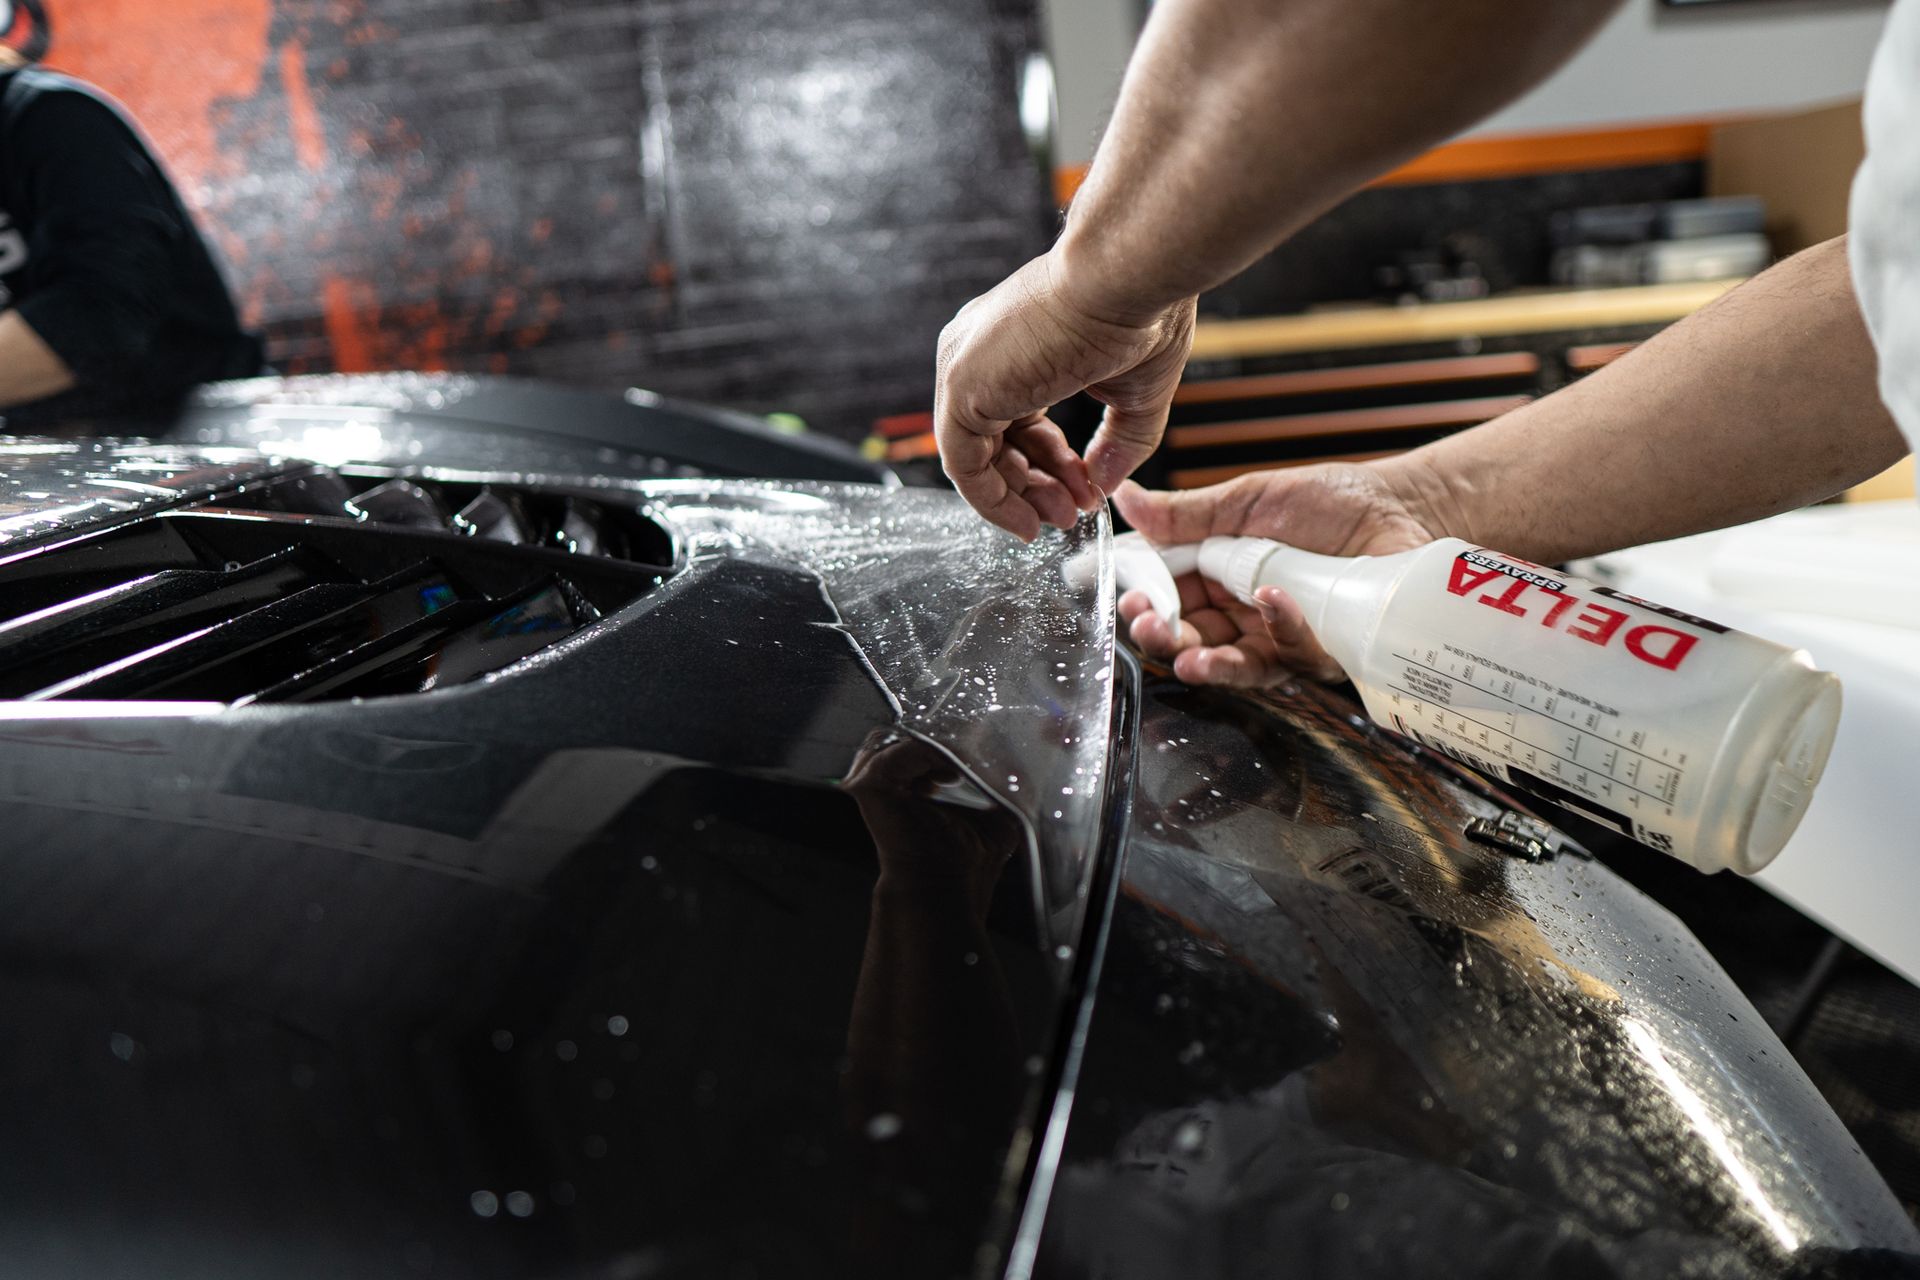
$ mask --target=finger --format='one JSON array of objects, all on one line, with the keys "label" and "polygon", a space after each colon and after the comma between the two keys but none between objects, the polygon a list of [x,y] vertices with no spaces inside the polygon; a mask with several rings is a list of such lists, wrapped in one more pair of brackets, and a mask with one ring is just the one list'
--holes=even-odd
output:
[{"label": "finger", "polygon": [[1072,500],[1059,482],[1044,472],[1035,470],[1027,457],[1014,446],[1001,449],[993,464],[1011,491],[1033,508],[1040,519],[1065,529],[1076,522],[1079,514]]},{"label": "finger", "polygon": [[1198,648],[1184,652],[1174,660],[1174,674],[1186,683],[1241,688],[1264,687],[1279,678],[1280,671],[1275,663],[1244,645],[1230,645]]},{"label": "finger", "polygon": [[1182,575],[1175,579],[1183,614],[1217,606],[1220,602],[1214,598],[1209,581],[1196,572]]},{"label": "finger", "polygon": [[[964,434],[955,445],[941,444],[943,469],[962,498],[986,519],[1028,543],[1040,532],[1040,519],[1029,503],[1013,490],[995,464],[994,442]],[[976,442],[985,452],[973,448]]]},{"label": "finger", "polygon": [[1040,520],[1065,528],[1075,523],[1079,514],[1059,483],[1043,473],[1033,471],[1028,460],[1015,449],[1002,448],[993,465],[1005,481],[1009,490],[1032,508]]},{"label": "finger", "polygon": [[1024,455],[1015,450],[1002,447],[993,459],[992,466],[1001,476],[1010,491],[1023,497],[1029,484],[1030,465]]},{"label": "finger", "polygon": [[926,771],[930,759],[925,750],[916,750],[917,740],[899,737],[890,726],[870,733],[864,741],[851,769],[841,782],[844,787],[855,790],[871,786],[884,789],[896,786],[905,778]]},{"label": "finger", "polygon": [[[1207,646],[1231,645],[1249,632],[1231,618],[1226,612],[1216,609],[1202,609],[1185,616],[1196,632],[1200,643]],[[1259,634],[1257,623],[1250,633]]]},{"label": "finger", "polygon": [[1117,611],[1122,622],[1130,627],[1132,622],[1142,614],[1153,611],[1152,601],[1144,590],[1132,589],[1122,593],[1117,600]]},{"label": "finger", "polygon": [[987,502],[970,498],[969,502],[984,518],[1026,543],[1031,543],[1042,531],[1042,522],[1039,515],[1027,501],[1009,491],[998,502]]},{"label": "finger", "polygon": [[1086,463],[1074,452],[1059,428],[1043,415],[1035,414],[1009,428],[1007,435],[1009,443],[1027,457],[1034,467],[1058,480],[1064,487],[1077,510],[1091,510],[1100,505],[1102,498],[1094,490],[1088,479]]},{"label": "finger", "polygon": [[1192,340],[1193,304],[1171,308],[1155,322],[1153,346],[1142,361],[1089,389],[1108,407],[1086,455],[1091,479],[1103,492],[1110,492],[1152,454],[1165,434],[1171,402],[1185,370]]},{"label": "finger", "polygon": [[1253,497],[1252,488],[1238,479],[1218,485],[1187,491],[1151,491],[1129,481],[1110,491],[1121,515],[1150,542],[1163,547],[1193,543],[1214,535],[1244,532],[1243,525]]},{"label": "finger", "polygon": [[1091,483],[1103,492],[1111,492],[1153,454],[1165,432],[1170,404],[1166,399],[1157,397],[1153,402],[1137,406],[1108,406],[1086,454],[1086,465]]},{"label": "finger", "polygon": [[1150,610],[1134,618],[1127,633],[1137,649],[1149,657],[1163,661],[1170,660],[1180,652],[1198,644],[1198,636],[1184,620],[1177,628],[1170,628],[1158,614]]},{"label": "finger", "polygon": [[943,350],[941,375],[935,387],[935,435],[943,470],[963,499],[986,519],[1028,543],[1040,533],[1040,518],[1030,505],[1015,492],[995,465],[996,456],[1003,451],[1001,437],[1009,423],[985,418],[969,409],[969,390],[950,385],[951,368]]},{"label": "finger", "polygon": [[1031,474],[1024,497],[1042,519],[1048,523],[1063,529],[1069,528],[1077,522],[1080,512],[1068,490],[1061,482],[1042,472],[1035,471]]},{"label": "finger", "polygon": [[1312,635],[1301,606],[1282,588],[1266,585],[1255,588],[1254,603],[1271,638],[1278,644],[1298,644]]},{"label": "finger", "polygon": [[1277,662],[1286,669],[1323,681],[1336,681],[1345,678],[1344,671],[1319,642],[1300,607],[1284,590],[1274,587],[1260,587],[1254,595],[1268,637],[1273,645]]}]

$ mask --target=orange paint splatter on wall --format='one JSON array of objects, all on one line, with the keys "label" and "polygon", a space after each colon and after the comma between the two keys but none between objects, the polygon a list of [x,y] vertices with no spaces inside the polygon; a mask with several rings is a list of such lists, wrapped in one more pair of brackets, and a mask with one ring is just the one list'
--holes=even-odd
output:
[{"label": "orange paint splatter on wall", "polygon": [[307,73],[305,47],[296,40],[282,45],[279,54],[279,69],[289,117],[289,124],[296,154],[303,168],[312,173],[323,172],[327,164],[327,150],[324,129],[316,107]]},{"label": "orange paint splatter on wall", "polygon": [[485,333],[490,336],[497,335],[504,332],[519,306],[520,296],[518,291],[510,286],[496,291],[485,325]]},{"label": "orange paint splatter on wall", "polygon": [[368,372],[377,369],[373,354],[378,303],[373,290],[364,284],[329,274],[323,281],[323,305],[326,328],[336,368],[341,372]]},{"label": "orange paint splatter on wall", "polygon": [[418,316],[409,317],[410,335],[417,345],[404,353],[404,357],[395,367],[414,368],[429,372],[444,372],[448,370],[447,353],[452,334],[450,326],[437,304],[429,304]]},{"label": "orange paint splatter on wall", "polygon": [[272,0],[176,0],[162,5],[150,0],[87,0],[83,3],[58,3],[51,4],[54,40],[47,64],[97,84],[128,107],[172,173],[190,188],[233,173],[238,165],[232,156],[223,156],[217,142],[222,103],[256,96],[268,55],[268,35],[272,17]]}]

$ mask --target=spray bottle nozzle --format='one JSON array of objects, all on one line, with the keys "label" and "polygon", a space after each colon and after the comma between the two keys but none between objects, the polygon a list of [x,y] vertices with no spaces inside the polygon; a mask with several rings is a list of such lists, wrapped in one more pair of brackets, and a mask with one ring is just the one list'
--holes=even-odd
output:
[{"label": "spray bottle nozzle", "polygon": [[1171,630],[1177,630],[1181,614],[1179,593],[1175,580],[1175,575],[1193,571],[1197,566],[1197,548],[1193,546],[1156,548],[1136,531],[1116,536],[1112,544],[1116,585],[1120,591],[1141,590],[1147,595],[1155,612]]},{"label": "spray bottle nozzle", "polygon": [[1179,592],[1174,580],[1177,575],[1197,571],[1225,588],[1244,603],[1252,604],[1263,567],[1282,544],[1256,537],[1210,537],[1200,543],[1155,548],[1136,532],[1115,537],[1113,545],[1116,582],[1121,591],[1136,589],[1146,592],[1156,611],[1171,629],[1177,627],[1180,616]]}]

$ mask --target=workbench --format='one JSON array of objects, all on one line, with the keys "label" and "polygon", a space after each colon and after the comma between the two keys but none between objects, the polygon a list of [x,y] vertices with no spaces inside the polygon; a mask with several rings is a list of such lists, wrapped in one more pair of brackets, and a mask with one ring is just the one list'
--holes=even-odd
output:
[{"label": "workbench", "polygon": [[1490,298],[1450,303],[1386,304],[1328,307],[1288,316],[1203,320],[1197,325],[1191,360],[1210,361],[1367,347],[1391,347],[1519,334],[1538,334],[1669,323],[1692,313],[1737,285],[1738,279],[1602,289],[1517,291]]},{"label": "workbench", "polygon": [[1607,364],[1660,329],[1717,299],[1740,281],[1719,281],[1588,290],[1524,290],[1473,301],[1401,305],[1355,304],[1323,307],[1298,315],[1200,320],[1185,378],[1176,396],[1167,441],[1147,481],[1188,488],[1217,483],[1245,472],[1331,459],[1357,461],[1393,454],[1506,412]]}]

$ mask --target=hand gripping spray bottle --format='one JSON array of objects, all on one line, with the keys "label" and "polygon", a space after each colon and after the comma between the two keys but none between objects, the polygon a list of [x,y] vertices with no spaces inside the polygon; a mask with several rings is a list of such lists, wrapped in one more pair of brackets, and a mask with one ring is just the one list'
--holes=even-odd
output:
[{"label": "hand gripping spray bottle", "polygon": [[1804,812],[1833,744],[1842,702],[1837,677],[1814,669],[1807,654],[1452,538],[1386,557],[1337,557],[1310,553],[1258,538],[1213,538],[1195,547],[1160,549],[1158,566],[1145,564],[1143,541],[1115,555],[1122,586],[1144,586],[1163,616],[1178,620],[1171,574],[1196,568],[1251,604],[1256,586],[1280,586],[1299,603],[1318,640],[1349,674],[1372,720],[1518,788],[1554,801],[1703,870],[1759,871],[1780,851]]}]

